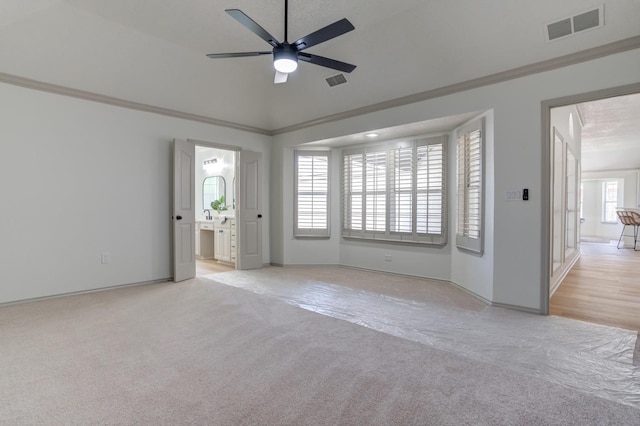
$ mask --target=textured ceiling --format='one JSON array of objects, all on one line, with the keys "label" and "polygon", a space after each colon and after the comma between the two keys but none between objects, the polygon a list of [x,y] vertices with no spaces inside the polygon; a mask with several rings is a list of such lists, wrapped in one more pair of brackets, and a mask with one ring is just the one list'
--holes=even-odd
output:
[{"label": "textured ceiling", "polygon": [[640,94],[634,94],[578,104],[578,108],[585,123],[582,132],[582,167],[583,171],[640,169]]}]

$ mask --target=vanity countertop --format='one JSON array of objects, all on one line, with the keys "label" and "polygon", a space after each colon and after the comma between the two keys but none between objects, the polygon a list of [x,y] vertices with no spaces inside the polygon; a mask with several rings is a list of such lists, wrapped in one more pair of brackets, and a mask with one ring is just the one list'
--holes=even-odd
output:
[{"label": "vanity countertop", "polygon": [[223,224],[228,223],[232,220],[235,220],[235,217],[224,217],[220,216],[222,217],[215,217],[211,220],[201,219],[197,219],[196,222],[202,226],[203,225],[208,225]]},{"label": "vanity countertop", "polygon": [[212,220],[204,219],[196,219],[196,222],[203,223],[214,223],[219,221],[223,218],[225,218],[227,220],[232,220],[236,218],[233,216],[216,216],[211,219]]}]

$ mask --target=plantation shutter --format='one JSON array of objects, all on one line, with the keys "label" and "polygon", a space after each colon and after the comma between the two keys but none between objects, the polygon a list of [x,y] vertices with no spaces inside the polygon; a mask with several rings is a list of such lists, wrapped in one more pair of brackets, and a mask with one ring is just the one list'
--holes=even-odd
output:
[{"label": "plantation shutter", "polygon": [[348,237],[433,244],[446,244],[445,173],[445,149],[446,135],[433,138],[399,141],[379,145],[343,150],[343,236]]},{"label": "plantation shutter", "polygon": [[294,213],[294,237],[329,237],[329,167],[330,151],[295,151],[295,179],[294,184],[295,188]]},{"label": "plantation shutter", "polygon": [[343,160],[343,230],[354,231],[352,235],[359,235],[363,229],[362,225],[363,209],[363,178],[364,174],[363,161],[363,154],[355,154],[351,155],[344,155]]},{"label": "plantation shutter", "polygon": [[387,178],[386,171],[386,151],[381,152],[365,153],[365,209],[364,213],[365,221],[365,231],[382,232],[386,231],[386,205],[387,199],[386,182]]},{"label": "plantation shutter", "polygon": [[482,226],[483,198],[483,120],[477,120],[458,130],[457,145],[457,182],[458,186],[457,201],[457,218],[456,243],[458,247],[481,254],[483,250],[483,230]]},{"label": "plantation shutter", "polygon": [[415,148],[412,143],[410,146],[400,147],[391,150],[393,166],[391,176],[392,184],[390,185],[391,195],[390,224],[390,232],[403,233],[413,233],[414,225],[414,217],[413,213],[415,210],[414,202],[415,198],[414,183],[415,179],[414,172],[414,166]]},{"label": "plantation shutter", "polygon": [[417,147],[417,184],[416,232],[419,234],[429,234],[436,235],[445,233],[445,221],[447,213],[445,199],[445,162],[444,144],[437,142],[433,143],[426,143]]}]

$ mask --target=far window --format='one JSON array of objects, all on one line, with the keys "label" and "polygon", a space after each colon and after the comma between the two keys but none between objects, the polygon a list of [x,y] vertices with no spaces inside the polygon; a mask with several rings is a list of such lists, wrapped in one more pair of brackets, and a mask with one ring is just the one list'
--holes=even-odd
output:
[{"label": "far window", "polygon": [[329,237],[329,169],[330,151],[295,151],[294,192],[295,196],[294,205],[294,237]]},{"label": "far window", "polygon": [[618,202],[618,181],[607,181],[603,183],[603,217],[602,221],[609,223],[615,223],[617,220],[616,209]]}]

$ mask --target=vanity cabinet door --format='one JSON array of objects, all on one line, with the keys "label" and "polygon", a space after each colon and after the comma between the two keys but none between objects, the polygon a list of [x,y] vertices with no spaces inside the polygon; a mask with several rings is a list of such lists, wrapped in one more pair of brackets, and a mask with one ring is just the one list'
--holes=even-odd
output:
[{"label": "vanity cabinet door", "polygon": [[216,223],[214,232],[215,236],[214,247],[214,257],[219,261],[230,263],[232,262],[231,253],[231,231],[230,220],[228,220],[223,224]]},{"label": "vanity cabinet door", "polygon": [[215,228],[215,239],[214,243],[215,251],[215,257],[218,261],[228,263],[235,263],[235,255],[232,255],[231,243],[234,238],[231,234],[235,234],[235,219],[230,219],[222,223],[216,223]]},{"label": "vanity cabinet door", "polygon": [[229,229],[225,229],[223,233],[223,256],[222,260],[226,262],[230,262],[231,260],[230,250],[231,244],[230,230]]},{"label": "vanity cabinet door", "polygon": [[223,250],[224,230],[220,228],[216,228],[214,231],[214,255],[215,259],[220,260],[218,261],[223,260]]}]

